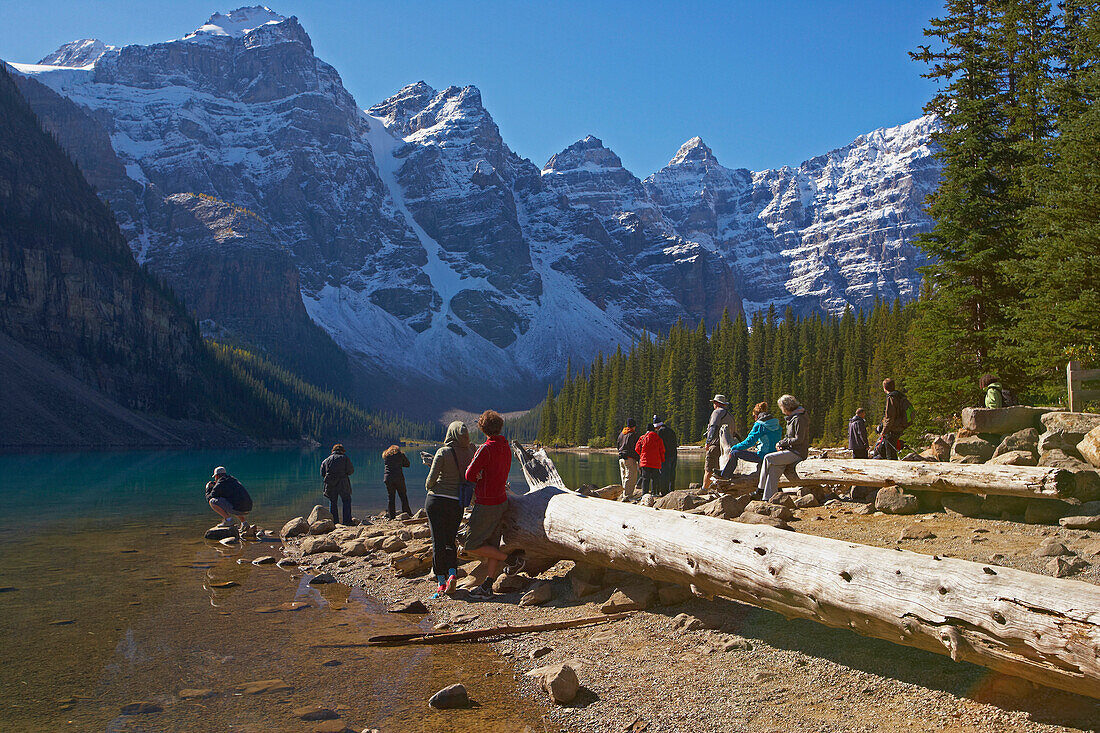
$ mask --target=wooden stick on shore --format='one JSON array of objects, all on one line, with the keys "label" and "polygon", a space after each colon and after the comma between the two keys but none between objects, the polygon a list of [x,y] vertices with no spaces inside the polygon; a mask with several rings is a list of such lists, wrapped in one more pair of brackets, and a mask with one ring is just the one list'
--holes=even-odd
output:
[{"label": "wooden stick on shore", "polygon": [[507,625],[453,632],[426,632],[386,635],[370,637],[365,643],[329,644],[314,644],[310,648],[351,648],[373,646],[396,646],[414,644],[438,644],[474,640],[487,637],[504,636],[585,626],[615,621],[628,617],[633,612],[623,612],[612,614],[586,617],[561,621],[522,625],[517,626]]}]

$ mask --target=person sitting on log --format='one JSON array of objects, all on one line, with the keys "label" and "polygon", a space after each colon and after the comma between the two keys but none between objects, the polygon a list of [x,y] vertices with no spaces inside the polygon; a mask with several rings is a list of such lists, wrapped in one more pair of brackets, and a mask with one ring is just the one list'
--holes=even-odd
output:
[{"label": "person sitting on log", "polygon": [[642,495],[650,494],[661,495],[661,485],[660,470],[665,458],[665,452],[664,443],[654,428],[653,424],[649,424],[646,433],[637,441],[637,450],[640,457],[641,477],[639,483]]},{"label": "person sitting on log", "polygon": [[[754,424],[745,440],[732,446],[730,450],[730,458],[722,474],[723,478],[729,478],[735,475],[739,460],[743,460],[757,464],[757,472],[759,472],[759,465],[768,454],[774,452],[776,443],[782,435],[782,429],[777,419],[771,416],[768,402],[762,401],[755,406],[753,410]],[[751,451],[751,447],[759,446],[757,451]]]},{"label": "person sitting on log", "polygon": [[490,598],[493,594],[493,584],[502,568],[506,574],[517,574],[525,565],[523,550],[517,550],[506,556],[500,549],[503,517],[508,507],[507,484],[512,458],[510,442],[501,435],[504,420],[499,413],[488,409],[478,418],[478,427],[487,439],[478,449],[465,472],[465,480],[476,483],[473,505],[468,524],[468,535],[463,549],[467,552],[486,559],[488,574],[486,579],[469,594],[474,598]]},{"label": "person sitting on log", "polygon": [[253,509],[253,503],[251,497],[239,481],[228,473],[225,467],[219,466],[214,469],[212,479],[206,485],[205,494],[210,506],[223,520],[222,524],[228,527],[234,527],[234,517],[238,518],[241,524],[240,534],[245,534],[249,532],[250,526],[247,521],[247,514]]},{"label": "person sitting on log", "polygon": [[787,436],[776,444],[777,451],[769,454],[763,460],[759,477],[758,492],[765,501],[770,500],[777,491],[780,475],[787,471],[793,470],[793,466],[807,457],[810,443],[809,434],[809,417],[796,398],[788,394],[780,397],[777,404],[787,418]]}]

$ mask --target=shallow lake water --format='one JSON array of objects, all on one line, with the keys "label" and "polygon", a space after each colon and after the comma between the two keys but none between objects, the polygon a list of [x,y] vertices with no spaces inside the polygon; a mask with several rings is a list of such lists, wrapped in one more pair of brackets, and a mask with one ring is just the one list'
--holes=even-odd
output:
[{"label": "shallow lake water", "polygon": [[[202,531],[218,520],[204,502],[203,485],[215,465],[224,465],[246,485],[255,500],[251,521],[277,531],[288,518],[306,513],[321,500],[317,467],[327,453],[296,450],[140,452],[0,455],[0,482],[6,510],[0,523],[0,727],[6,730],[139,731],[298,731],[312,729],[291,711],[312,704],[335,709],[353,731],[374,726],[384,731],[543,731],[538,704],[517,695],[510,665],[485,646],[318,649],[318,644],[363,642],[370,635],[408,631],[422,621],[389,614],[361,590],[339,585],[311,587],[297,570],[250,564],[256,556],[281,554],[279,543],[248,543],[233,549],[202,539]],[[351,451],[357,469],[353,479],[353,513],[362,518],[385,507],[379,452]],[[567,485],[616,483],[619,470],[613,454],[556,454],[554,459]],[[425,704],[430,693],[458,680],[466,684],[478,705],[468,710],[439,712]],[[414,511],[423,504],[426,468],[410,449],[409,496]],[[681,457],[680,484],[696,479],[698,459]],[[134,715],[121,715],[122,707],[138,701],[154,703],[160,711]],[[246,683],[278,679],[263,692],[248,694],[238,689]],[[515,489],[526,486],[517,468],[510,479]]]}]

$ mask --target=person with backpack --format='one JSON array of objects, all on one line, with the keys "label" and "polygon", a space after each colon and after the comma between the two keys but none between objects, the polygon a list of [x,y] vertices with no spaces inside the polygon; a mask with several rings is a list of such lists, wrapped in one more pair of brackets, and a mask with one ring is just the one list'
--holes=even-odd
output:
[{"label": "person with backpack", "polygon": [[910,423],[911,404],[905,394],[896,388],[895,381],[891,378],[885,378],[882,384],[883,389],[887,396],[884,416],[879,426],[880,438],[876,446],[876,457],[889,460],[898,460],[901,436]]},{"label": "person with backpack", "polygon": [[[320,468],[320,473],[323,483],[323,496],[329,500],[331,512],[334,522],[348,526],[352,525],[350,475],[354,474],[354,467],[342,444],[337,443],[332,447],[331,455],[322,461]],[[341,501],[343,510],[342,523],[337,504],[337,500]]]},{"label": "person with backpack", "polygon": [[979,386],[984,395],[984,407],[989,408],[1000,408],[1006,406],[1005,403],[1002,385],[995,375],[986,373],[979,379]]},{"label": "person with backpack", "polygon": [[655,430],[654,425],[649,424],[645,434],[637,441],[636,448],[640,456],[639,461],[641,472],[639,484],[642,495],[650,494],[657,495],[661,494],[660,470],[665,456],[665,450],[663,441]]},{"label": "person with backpack", "polygon": [[674,430],[654,414],[653,419],[654,427],[664,446],[664,460],[661,466],[661,482],[660,491],[663,496],[675,488],[675,477],[678,459],[677,451],[679,446],[678,436]]},{"label": "person with backpack", "polygon": [[863,407],[859,407],[849,421],[848,428],[848,446],[852,453],[852,457],[856,459],[867,459],[869,448],[865,416],[865,411]]},{"label": "person with backpack", "polygon": [[433,572],[437,578],[439,586],[433,598],[454,592],[457,578],[458,552],[457,536],[463,515],[463,508],[460,498],[460,488],[465,480],[465,472],[473,457],[474,451],[467,426],[459,420],[448,424],[443,446],[434,454],[425,484],[427,495],[425,506],[431,535],[433,556]]},{"label": "person with backpack", "polygon": [[621,481],[624,489],[622,498],[625,502],[632,496],[639,479],[639,456],[636,447],[639,437],[636,430],[636,424],[634,418],[628,418],[625,426],[618,437],[617,446]]},{"label": "person with backpack", "polygon": [[731,442],[741,439],[735,428],[733,415],[729,410],[729,400],[724,394],[716,394],[712,399],[713,410],[709,420],[704,438],[705,446],[704,473],[702,487],[704,491],[708,490],[715,477],[720,473],[721,469],[722,450],[721,445],[721,431],[724,425],[726,429],[727,440]]},{"label": "person with backpack", "polygon": [[809,432],[809,417],[796,398],[788,394],[780,397],[777,401],[779,408],[787,418],[787,435],[775,445],[776,450],[764,457],[759,476],[758,493],[766,502],[776,494],[780,475],[791,472],[796,464],[807,457],[810,443]]},{"label": "person with backpack", "polygon": [[[744,460],[758,465],[757,471],[764,458],[775,450],[776,443],[782,437],[782,429],[778,420],[770,415],[768,402],[762,401],[755,406],[753,410],[754,424],[745,440],[732,446],[730,450],[730,459],[723,473],[724,479],[735,475],[739,460]],[[756,452],[750,449],[759,446]]]}]

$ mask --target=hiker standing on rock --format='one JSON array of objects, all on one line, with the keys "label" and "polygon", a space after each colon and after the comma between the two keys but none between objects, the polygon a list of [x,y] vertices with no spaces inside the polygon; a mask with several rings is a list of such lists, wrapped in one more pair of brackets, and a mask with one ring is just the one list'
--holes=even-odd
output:
[{"label": "hiker standing on rock", "polygon": [[675,488],[675,477],[678,459],[677,451],[679,446],[678,436],[672,428],[654,414],[653,419],[654,427],[664,446],[664,460],[661,466],[660,487],[661,494],[665,495]]},{"label": "hiker standing on rock", "polygon": [[713,410],[706,430],[705,439],[706,452],[704,463],[704,475],[702,485],[704,491],[708,490],[715,477],[720,473],[722,460],[721,435],[722,425],[727,427],[727,441],[739,440],[740,436],[735,430],[734,419],[728,408],[729,401],[724,394],[716,394],[712,400]]},{"label": "hiker standing on rock", "polygon": [[395,499],[399,494],[402,505],[402,511],[407,514],[412,514],[407,495],[407,489],[403,469],[410,466],[410,462],[398,445],[390,445],[382,454],[384,465],[384,482],[388,495],[388,518],[392,520],[396,517],[395,506]]},{"label": "hiker standing on rock", "polygon": [[865,411],[863,407],[859,407],[849,421],[848,428],[848,447],[852,451],[854,459],[864,459],[868,458],[869,443],[867,433],[865,415]]},{"label": "hiker standing on rock", "polygon": [[793,470],[793,466],[807,457],[809,448],[809,419],[804,409],[793,395],[782,395],[776,403],[787,418],[787,435],[775,445],[777,450],[764,458],[760,472],[758,491],[766,502],[777,492],[780,475],[787,471]]},{"label": "hiker standing on rock", "polygon": [[902,434],[909,424],[909,416],[910,404],[905,394],[896,389],[895,381],[891,378],[885,378],[882,384],[883,390],[887,395],[885,410],[883,418],[877,430],[882,434],[875,448],[875,457],[890,460],[898,460],[898,453]]},{"label": "hiker standing on rock", "polygon": [[621,481],[624,491],[621,499],[626,500],[632,496],[639,479],[639,456],[636,447],[639,437],[636,430],[636,424],[634,418],[629,418],[618,438],[617,444]]},{"label": "hiker standing on rock", "polygon": [[[323,483],[323,495],[330,501],[330,510],[335,522],[348,526],[352,525],[350,475],[354,473],[354,467],[342,444],[337,443],[332,448],[331,455],[321,462],[320,473]],[[343,509],[343,522],[338,511],[337,499],[341,501]]]},{"label": "hiker standing on rock", "polygon": [[488,572],[486,579],[469,594],[474,598],[490,598],[493,594],[493,583],[505,562],[504,573],[517,574],[525,563],[522,549],[506,555],[500,550],[503,517],[508,507],[507,483],[512,457],[509,441],[500,434],[503,428],[503,417],[498,413],[489,409],[479,417],[478,426],[487,439],[476,452],[464,475],[466,481],[475,482],[474,503],[469,520],[469,531],[464,547],[466,552],[485,558]]},{"label": "hiker standing on rock", "polygon": [[211,508],[224,519],[222,524],[227,527],[234,527],[233,517],[240,519],[242,535],[250,529],[247,519],[247,514],[252,510],[253,504],[251,497],[240,482],[228,473],[225,467],[219,466],[214,469],[212,479],[206,484],[205,494]]},{"label": "hiker standing on rock", "polygon": [[457,570],[457,536],[464,508],[460,501],[460,487],[465,480],[465,472],[473,457],[473,451],[467,426],[460,421],[454,421],[448,426],[443,446],[435,453],[425,484],[427,492],[425,507],[431,532],[433,551],[433,571],[437,578],[439,586],[435,597],[455,590]]},{"label": "hiker standing on rock", "polygon": [[661,485],[660,472],[665,456],[664,444],[652,424],[647,426],[647,431],[638,441],[636,447],[640,457],[641,476],[639,484],[642,495],[650,494],[661,495]]},{"label": "hiker standing on rock", "polygon": [[[768,454],[774,452],[776,443],[782,435],[782,429],[778,420],[770,415],[768,402],[764,401],[754,406],[753,413],[754,422],[746,439],[738,444],[731,446],[730,453],[731,457],[723,474],[724,478],[735,475],[739,460],[743,460],[757,464],[759,472],[759,465]],[[758,445],[758,451],[749,450]]]}]

